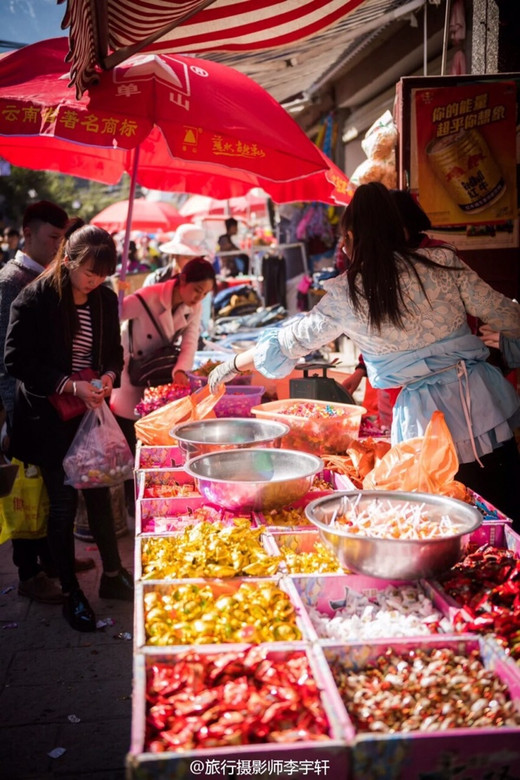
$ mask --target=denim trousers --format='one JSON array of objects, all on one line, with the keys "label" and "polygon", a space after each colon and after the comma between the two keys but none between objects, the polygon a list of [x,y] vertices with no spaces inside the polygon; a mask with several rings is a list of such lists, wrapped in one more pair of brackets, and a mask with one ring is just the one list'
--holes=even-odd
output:
[{"label": "denim trousers", "polygon": [[[74,525],[78,501],[78,491],[65,483],[65,474],[63,468],[49,468],[41,466],[41,473],[48,492],[50,505],[47,537],[52,556],[55,563],[63,592],[67,593],[79,587],[78,581],[75,574]],[[90,530],[99,550],[104,571],[119,571],[121,566],[110,496],[110,491],[107,487],[88,489],[83,491]]]}]

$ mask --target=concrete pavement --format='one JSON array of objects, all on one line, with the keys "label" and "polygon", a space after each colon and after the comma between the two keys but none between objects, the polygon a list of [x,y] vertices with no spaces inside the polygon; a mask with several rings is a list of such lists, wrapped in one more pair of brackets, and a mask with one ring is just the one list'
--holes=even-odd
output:
[{"label": "concrete pavement", "polygon": [[[72,630],[61,615],[61,607],[39,604],[17,595],[17,571],[12,563],[10,541],[0,546],[0,779],[8,780],[124,780],[125,759],[130,743],[132,672],[133,604],[114,600],[99,600],[97,593],[102,569],[99,554],[93,543],[76,540],[76,554],[82,557],[89,556],[95,559],[97,568],[78,575],[78,579],[99,620],[113,619],[114,623],[92,633],[83,634]],[[129,533],[118,540],[123,564],[129,571],[133,570],[134,530],[129,520]],[[48,753],[62,747],[66,751],[59,757],[51,758]]]}]

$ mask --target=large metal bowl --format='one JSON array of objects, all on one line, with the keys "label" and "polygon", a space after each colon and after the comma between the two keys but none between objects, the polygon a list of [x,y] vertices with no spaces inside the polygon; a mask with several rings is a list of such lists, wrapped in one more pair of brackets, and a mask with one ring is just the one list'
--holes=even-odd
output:
[{"label": "large metal bowl", "polygon": [[205,454],[233,449],[239,449],[255,447],[265,447],[269,448],[280,447],[282,437],[288,433],[289,426],[275,421],[259,420],[252,418],[223,418],[188,422],[179,424],[171,431],[171,435],[176,439],[184,461]]},{"label": "large metal bowl", "polygon": [[193,476],[200,491],[210,502],[227,509],[235,511],[266,511],[284,506],[302,497],[310,490],[315,474],[323,469],[323,461],[315,455],[288,450],[257,448],[245,448],[211,453],[189,460],[185,467],[186,471]]},{"label": "large metal bowl", "polygon": [[[374,491],[339,491],[311,502],[307,506],[305,511],[308,518],[319,530],[321,538],[337,556],[341,565],[355,572],[379,578],[410,580],[436,576],[450,568],[461,558],[468,541],[468,535],[481,525],[482,517],[478,510],[458,500],[438,495],[396,491]],[[384,539],[353,534],[337,525],[330,526],[336,515],[357,502],[358,507],[375,499],[384,502],[385,507],[392,505],[397,510],[405,503],[416,503],[424,506],[424,511],[430,519],[440,519],[447,515],[461,526],[460,532],[451,536],[422,540]]]}]

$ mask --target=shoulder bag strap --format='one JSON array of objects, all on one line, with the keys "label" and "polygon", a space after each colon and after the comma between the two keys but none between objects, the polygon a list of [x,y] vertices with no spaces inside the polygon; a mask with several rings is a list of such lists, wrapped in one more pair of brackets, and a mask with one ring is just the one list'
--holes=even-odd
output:
[{"label": "shoulder bag strap", "polygon": [[171,343],[166,336],[163,329],[158,323],[153,315],[151,310],[143,297],[137,292],[136,296],[139,300],[146,311],[149,317],[160,336],[164,343],[167,347]]}]

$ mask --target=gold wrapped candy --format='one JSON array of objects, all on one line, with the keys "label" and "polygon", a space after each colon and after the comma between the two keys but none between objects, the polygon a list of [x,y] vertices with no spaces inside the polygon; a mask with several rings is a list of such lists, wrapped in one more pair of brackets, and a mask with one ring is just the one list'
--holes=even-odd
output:
[{"label": "gold wrapped candy", "polygon": [[301,633],[296,623],[296,612],[289,596],[274,583],[268,581],[260,583],[243,583],[234,591],[215,595],[210,585],[200,585],[193,583],[185,583],[144,593],[146,643],[154,646],[240,642],[256,643],[274,641],[291,641],[301,639]]},{"label": "gold wrapped candy", "polygon": [[286,507],[276,510],[274,509],[264,514],[266,524],[270,526],[308,526],[312,525],[305,515],[305,507]]},{"label": "gold wrapped candy", "polygon": [[225,578],[242,575],[255,576],[273,576],[278,569],[281,557],[268,555],[260,540],[263,529],[251,529],[249,518],[236,518],[232,526],[225,526],[218,522],[212,523],[204,522],[187,528],[175,537],[154,537],[144,540],[142,546],[142,557],[143,579],[162,579],[166,580],[209,577],[214,578]]},{"label": "gold wrapped candy", "polygon": [[306,552],[298,552],[283,546],[281,548],[282,555],[287,565],[289,573],[294,574],[333,573],[343,571],[336,556],[324,545],[320,542],[315,542],[312,551]]}]

